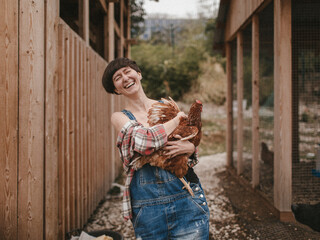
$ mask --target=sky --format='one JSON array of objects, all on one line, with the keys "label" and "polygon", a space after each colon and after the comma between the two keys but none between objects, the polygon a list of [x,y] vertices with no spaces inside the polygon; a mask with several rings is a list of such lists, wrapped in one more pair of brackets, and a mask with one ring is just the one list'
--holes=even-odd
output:
[{"label": "sky", "polygon": [[[150,0],[144,0],[144,8],[146,11],[147,15],[154,14],[167,14],[175,18],[196,18],[199,12],[207,11],[206,14],[213,13],[214,3],[215,3],[217,8],[219,0],[160,0],[157,2]],[[208,6],[206,7],[204,9],[204,6]]]}]

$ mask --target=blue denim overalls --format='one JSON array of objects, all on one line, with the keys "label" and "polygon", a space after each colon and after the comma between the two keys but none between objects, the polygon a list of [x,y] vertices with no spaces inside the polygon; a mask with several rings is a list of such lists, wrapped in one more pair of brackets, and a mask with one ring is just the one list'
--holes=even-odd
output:
[{"label": "blue denim overalls", "polygon": [[[188,191],[182,188],[183,184],[176,176],[167,171],[160,168],[151,166],[147,164],[134,173],[130,186],[130,192],[133,216],[132,221],[135,233],[137,239],[148,240],[176,239],[205,240],[209,239],[209,211],[203,190],[200,183],[190,183],[196,197],[192,197]],[[124,113],[132,120],[136,120],[132,113],[125,110]]]}]

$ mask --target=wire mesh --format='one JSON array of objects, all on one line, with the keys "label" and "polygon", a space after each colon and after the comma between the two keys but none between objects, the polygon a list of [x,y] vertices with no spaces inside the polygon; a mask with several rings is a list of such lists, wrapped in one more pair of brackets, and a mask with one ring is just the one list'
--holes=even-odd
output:
[{"label": "wire mesh", "polygon": [[252,24],[248,24],[242,33],[243,33],[243,172],[243,176],[250,182],[252,178]]},{"label": "wire mesh", "polygon": [[231,72],[232,78],[232,97],[233,101],[232,108],[233,115],[232,113],[233,119],[233,145],[232,143],[233,153],[232,155],[233,159],[233,166],[237,167],[236,166],[235,161],[237,158],[237,109],[237,101],[236,103],[237,97],[237,41],[235,38],[231,43],[231,68],[232,74]]},{"label": "wire mesh", "polygon": [[273,35],[274,37],[273,10],[273,3],[270,3],[259,15],[259,125],[260,157],[260,189],[271,202],[273,202],[273,166],[274,156],[273,158],[274,140],[273,132],[274,126],[274,71],[273,73],[274,65],[274,57],[273,53],[274,45]]},{"label": "wire mesh", "polygon": [[320,44],[320,2],[315,0],[309,0],[305,1],[293,0],[292,3],[292,98],[293,125],[292,132],[293,137],[292,142],[293,151],[292,168],[292,183],[293,203],[303,203],[310,204],[320,202],[320,157],[317,153],[320,141]]}]

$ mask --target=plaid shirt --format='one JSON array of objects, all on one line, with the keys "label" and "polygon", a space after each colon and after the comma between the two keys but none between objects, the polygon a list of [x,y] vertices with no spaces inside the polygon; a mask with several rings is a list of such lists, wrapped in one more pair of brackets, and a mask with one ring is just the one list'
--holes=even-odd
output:
[{"label": "plaid shirt", "polygon": [[[123,195],[123,214],[125,219],[127,220],[132,218],[132,214],[130,194],[130,184],[134,174],[134,171],[139,169],[134,169],[133,164],[136,161],[140,159],[142,155],[150,155],[155,151],[166,145],[167,141],[167,135],[164,128],[162,124],[158,125],[148,128],[143,127],[143,125],[134,120],[131,120],[126,123],[121,130],[118,135],[117,142],[117,146],[119,149],[121,159],[123,162],[123,168],[127,174],[127,178],[125,184],[125,189]],[[196,151],[193,155],[193,159],[189,159],[188,166],[192,167],[198,163],[198,151],[196,147]]]}]

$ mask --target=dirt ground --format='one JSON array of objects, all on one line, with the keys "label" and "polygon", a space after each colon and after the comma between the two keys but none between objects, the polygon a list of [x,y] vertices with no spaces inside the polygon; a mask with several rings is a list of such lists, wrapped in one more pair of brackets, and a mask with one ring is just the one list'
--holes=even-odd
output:
[{"label": "dirt ground", "polygon": [[[231,176],[225,168],[225,152],[200,158],[200,163],[194,168],[199,177],[206,194],[207,200],[211,215],[210,218],[210,239],[226,240],[235,239],[245,239],[278,240],[282,239],[295,240],[320,239],[320,234],[301,224],[297,223],[283,223],[279,221],[266,206],[262,200],[237,182],[233,176]],[[121,213],[122,203],[121,194],[108,195],[105,202],[100,205],[96,212],[87,225],[85,230],[90,232],[96,230],[107,229],[119,232],[123,235],[125,240],[135,239],[133,230],[130,221],[126,222],[123,219]]]}]

